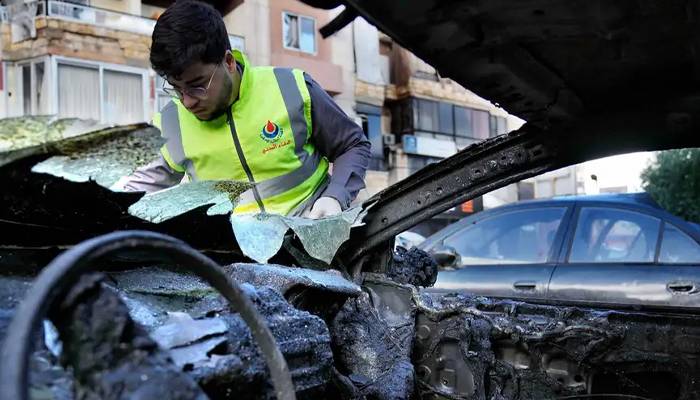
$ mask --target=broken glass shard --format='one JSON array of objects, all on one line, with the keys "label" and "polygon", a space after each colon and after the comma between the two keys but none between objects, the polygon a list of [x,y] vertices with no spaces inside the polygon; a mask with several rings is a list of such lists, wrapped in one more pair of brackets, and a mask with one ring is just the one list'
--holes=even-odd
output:
[{"label": "broken glass shard", "polygon": [[337,215],[315,220],[298,217],[293,217],[287,218],[287,224],[295,233],[299,238],[306,251],[310,256],[326,263],[330,264],[340,246],[349,238],[351,228],[361,209],[359,208],[354,208]]},{"label": "broken glass shard", "polygon": [[240,215],[234,214],[231,217],[231,222],[234,234],[239,245],[244,255],[260,263],[265,263],[279,251],[282,245],[285,235],[289,228],[285,222],[283,217],[279,215],[262,213],[253,215],[249,214]]},{"label": "broken glass shard", "polygon": [[278,252],[283,243],[285,235],[290,228],[298,236],[307,253],[312,257],[329,264],[339,248],[349,237],[351,227],[357,223],[362,211],[361,207],[355,207],[337,215],[316,220],[299,217],[288,217],[272,214],[240,215],[233,215],[231,219],[232,227],[240,248],[246,256],[260,263],[265,263]]},{"label": "broken glass shard", "polygon": [[129,214],[154,223],[159,223],[206,205],[214,205],[208,210],[208,215],[224,214],[232,211],[235,200],[242,193],[252,187],[249,183],[233,181],[199,181],[183,183],[160,191],[147,194],[128,208]]}]

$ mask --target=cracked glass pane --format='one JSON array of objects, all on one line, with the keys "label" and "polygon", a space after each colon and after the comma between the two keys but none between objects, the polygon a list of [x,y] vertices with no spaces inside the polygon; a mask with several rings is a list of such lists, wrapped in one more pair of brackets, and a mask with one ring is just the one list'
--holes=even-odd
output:
[{"label": "cracked glass pane", "polygon": [[251,184],[245,182],[229,181],[200,181],[185,183],[157,192],[147,194],[128,208],[129,214],[154,223],[159,223],[175,217],[205,205],[213,205],[208,211],[207,215],[225,214],[232,211],[234,204],[231,199],[235,199],[242,193],[250,188]]},{"label": "cracked glass pane", "polygon": [[158,150],[164,142],[156,128],[147,128],[119,134],[112,130],[94,133],[106,136],[95,140],[92,134],[75,140],[56,143],[57,150],[64,155],[52,157],[32,167],[33,172],[49,174],[76,182],[86,182],[92,179],[101,186],[108,188],[118,181],[122,176],[131,174],[135,169],[150,162],[158,156]]},{"label": "cracked glass pane", "polygon": [[107,130],[105,125],[100,125],[93,121],[74,119],[59,119],[54,116],[28,116],[12,118],[0,119],[0,166],[30,155],[47,153],[57,150],[57,143],[88,134],[89,137],[100,136]]}]

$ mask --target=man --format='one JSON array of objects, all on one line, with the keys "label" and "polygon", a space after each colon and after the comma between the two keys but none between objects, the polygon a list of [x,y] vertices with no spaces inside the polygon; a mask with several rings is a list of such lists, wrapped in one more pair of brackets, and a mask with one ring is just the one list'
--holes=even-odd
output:
[{"label": "man", "polygon": [[[339,213],[348,206],[363,187],[371,147],[359,126],[349,119],[324,90],[304,72],[294,69],[267,67],[252,67],[242,53],[231,50],[225,25],[220,14],[207,4],[191,0],[178,0],[161,15],[154,28],[150,58],[154,70],[169,82],[172,88],[163,88],[175,98],[155,116],[153,121],[167,140],[158,159],[120,182],[120,188],[127,191],[156,191],[179,183],[183,178],[191,180],[244,180],[255,184],[255,188],[243,193],[234,213],[270,212],[286,215],[306,215],[314,219]],[[333,164],[333,175],[328,177],[329,159]]]}]

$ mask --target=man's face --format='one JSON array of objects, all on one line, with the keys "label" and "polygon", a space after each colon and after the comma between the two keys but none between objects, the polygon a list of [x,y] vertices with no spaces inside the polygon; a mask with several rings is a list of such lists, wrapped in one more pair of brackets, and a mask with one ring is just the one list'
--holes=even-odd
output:
[{"label": "man's face", "polygon": [[240,78],[235,66],[235,62],[228,52],[223,62],[216,64],[205,64],[199,61],[192,64],[177,78],[169,78],[168,82],[180,93],[182,104],[200,120],[209,120],[221,115],[237,96]]}]

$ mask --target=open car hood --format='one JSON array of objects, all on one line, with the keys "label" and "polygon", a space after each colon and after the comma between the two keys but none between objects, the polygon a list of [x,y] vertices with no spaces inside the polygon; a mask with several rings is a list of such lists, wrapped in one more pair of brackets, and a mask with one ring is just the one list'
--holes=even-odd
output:
[{"label": "open car hood", "polygon": [[424,169],[371,198],[366,204],[371,207],[363,229],[356,232],[346,248],[344,259],[356,269],[366,269],[374,249],[388,247],[393,236],[419,222],[469,199],[505,185],[558,168],[605,156],[629,152],[700,146],[700,98],[698,91],[700,38],[697,34],[700,6],[698,2],[657,0],[529,1],[464,1],[408,0],[399,3],[389,0],[353,0],[339,1],[307,0],[307,4],[326,8],[344,3],[346,10],[325,28],[328,34],[358,14],[449,78],[527,121],[520,130],[469,147],[452,157]]}]

